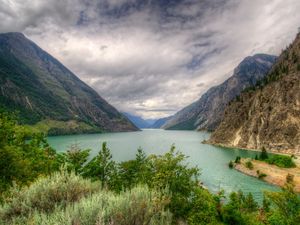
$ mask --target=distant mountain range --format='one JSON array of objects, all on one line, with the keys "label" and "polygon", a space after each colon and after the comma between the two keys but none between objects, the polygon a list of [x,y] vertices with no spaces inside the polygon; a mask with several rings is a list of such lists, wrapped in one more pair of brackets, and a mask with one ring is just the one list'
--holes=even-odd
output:
[{"label": "distant mountain range", "polygon": [[211,88],[204,94],[203,94],[199,100],[184,108],[178,112],[161,127],[166,129],[193,130],[202,130],[202,129],[211,131],[216,129],[216,128],[221,122],[226,105],[243,91],[243,90],[256,84],[256,82],[264,78],[271,68],[277,57],[275,56],[263,54],[259,54],[247,57],[235,68],[232,76],[220,85]]},{"label": "distant mountain range", "polygon": [[260,149],[264,148],[276,152],[291,154],[300,154],[300,34],[298,34],[294,42],[283,52],[266,77],[255,86],[242,93],[236,100],[231,102],[226,108],[223,121],[210,138],[209,143],[231,147],[254,149]]},{"label": "distant mountain range", "polygon": [[152,128],[154,128],[159,129],[157,128],[162,128],[165,123],[166,125],[166,122],[170,120],[173,116],[168,116],[170,117],[166,117],[155,120],[157,121],[150,127]]},{"label": "distant mountain range", "polygon": [[102,98],[91,88],[83,82],[69,70],[57,60],[39,47],[20,33],[5,33],[0,35],[0,107],[8,111],[19,111],[20,123],[28,124],[37,129],[41,128],[41,130],[53,135],[58,134],[111,131],[133,131],[138,130],[130,121]]},{"label": "distant mountain range", "polygon": [[149,128],[152,124],[146,120],[145,121],[142,117],[131,114],[130,113],[122,112],[122,114],[128,118],[135,126],[141,129],[145,128]]},{"label": "distant mountain range", "polygon": [[165,124],[166,121],[172,117],[168,117],[157,119],[143,119],[142,117],[135,115],[129,113],[123,112],[123,116],[124,115],[136,126],[141,129],[148,128],[158,129],[161,128],[162,125]]}]

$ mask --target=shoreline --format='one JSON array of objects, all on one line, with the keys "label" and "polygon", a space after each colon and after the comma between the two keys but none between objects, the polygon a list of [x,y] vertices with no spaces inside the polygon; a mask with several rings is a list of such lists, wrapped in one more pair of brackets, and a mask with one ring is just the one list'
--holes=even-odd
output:
[{"label": "shoreline", "polygon": [[[294,188],[295,192],[300,193],[300,171],[299,164],[294,168],[283,168],[260,161],[247,158],[242,158],[240,163],[234,163],[234,164],[233,168],[239,172],[240,172],[246,175],[251,176],[275,186],[282,187],[285,185],[287,175],[289,174],[293,175],[293,182],[295,186]],[[250,169],[246,167],[245,163],[250,160],[252,160],[251,161],[253,165],[253,169]],[[259,174],[264,174],[267,175],[259,179]]]},{"label": "shoreline", "polygon": [[[237,149],[249,151],[260,152],[262,151],[258,149],[247,148],[244,148],[240,147],[227,145],[214,143],[209,141],[210,140],[205,140],[201,142],[204,144],[209,144],[217,147],[221,147],[231,149]],[[289,156],[293,155],[298,156],[300,157],[300,151],[299,153],[295,153],[281,152],[273,150],[267,150],[268,153],[280,155],[285,155]],[[287,151],[292,151],[290,150],[284,150]]]}]

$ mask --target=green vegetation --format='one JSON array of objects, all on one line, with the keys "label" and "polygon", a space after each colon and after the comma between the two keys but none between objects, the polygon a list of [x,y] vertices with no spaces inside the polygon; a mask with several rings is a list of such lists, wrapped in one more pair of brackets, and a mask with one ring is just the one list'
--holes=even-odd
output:
[{"label": "green vegetation", "polygon": [[91,181],[78,176],[74,173],[62,172],[55,172],[52,176],[44,178],[40,178],[34,183],[30,187],[26,187],[20,190],[13,190],[11,194],[12,198],[7,198],[6,202],[0,209],[0,217],[3,223],[8,224],[100,224],[144,224],[167,225],[172,223],[172,215],[165,207],[169,200],[159,192],[155,191],[143,186],[135,187],[130,191],[122,192],[118,194],[100,188],[100,183]]},{"label": "green vegetation", "polygon": [[253,168],[253,164],[250,160],[246,162],[245,165],[248,169],[252,170],[254,167]]},{"label": "green vegetation", "polygon": [[268,175],[264,173],[262,173],[258,170],[256,171],[259,179],[262,179],[266,177]]},{"label": "green vegetation", "polygon": [[296,166],[294,162],[293,161],[294,156],[278,155],[273,155],[269,156],[265,148],[262,148],[262,151],[258,159],[259,160],[264,161],[270,164],[273,164],[279,167],[286,168],[292,168]]},{"label": "green vegetation", "polygon": [[97,127],[87,124],[87,123],[74,120],[65,121],[61,121],[46,119],[48,120],[43,120],[33,125],[25,125],[23,126],[29,131],[33,133],[37,133],[41,132],[50,135],[54,136],[57,135],[74,134],[81,133],[87,133],[104,132],[98,127]]},{"label": "green vegetation", "polygon": [[251,194],[245,195],[241,192],[231,194],[226,202],[224,193],[213,194],[199,186],[199,168],[191,167],[185,162],[186,156],[176,150],[174,146],[165,154],[147,156],[142,149],[138,149],[135,159],[119,163],[114,162],[107,144],[103,143],[98,155],[90,160],[89,149],[81,150],[75,145],[70,147],[66,153],[59,154],[49,147],[44,137],[40,135],[27,133],[26,129],[17,125],[13,119],[4,113],[0,113],[0,166],[1,197],[0,214],[0,224],[83,224],[90,225],[94,224],[105,225],[113,224],[124,225],[140,224],[159,225],[177,224],[181,222],[185,224],[240,224],[244,225],[261,224],[275,225],[280,224],[294,225],[300,223],[300,199],[293,190],[292,181],[280,193],[265,193],[264,205],[260,208],[253,198]]},{"label": "green vegetation", "polygon": [[240,155],[239,157],[238,155],[235,160],[235,163],[240,163],[241,159]]},{"label": "green vegetation", "polygon": [[261,153],[259,157],[260,160],[264,160],[268,159],[268,154],[265,148],[263,146]]},{"label": "green vegetation", "polygon": [[283,155],[271,155],[273,156],[266,160],[265,160],[267,163],[276,165],[276,166],[284,168],[289,168],[296,167],[295,163],[293,162],[292,157]]},{"label": "green vegetation", "polygon": [[[48,175],[59,168],[58,156],[55,151],[48,144],[42,134],[35,134],[31,135],[26,129],[17,125],[14,118],[12,118],[6,113],[2,112],[0,115],[0,193],[6,191],[14,182],[18,185],[25,185],[29,184],[41,175]],[[29,134],[31,139],[28,142]]]},{"label": "green vegetation", "polygon": [[231,160],[228,165],[230,169],[231,167],[231,170],[234,166],[234,164]]}]

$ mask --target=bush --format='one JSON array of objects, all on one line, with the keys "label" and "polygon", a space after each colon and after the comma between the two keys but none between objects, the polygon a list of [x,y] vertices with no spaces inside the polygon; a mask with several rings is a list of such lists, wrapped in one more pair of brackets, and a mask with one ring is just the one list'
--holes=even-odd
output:
[{"label": "bush", "polygon": [[260,173],[258,176],[259,179],[262,179],[266,177],[268,175],[264,173]]},{"label": "bush", "polygon": [[25,128],[18,125],[14,117],[0,110],[0,194],[8,189],[14,183],[21,185],[26,185],[34,181],[39,175],[48,175],[54,171],[58,170],[60,165],[56,152],[48,144],[43,134],[32,134],[25,129]]},{"label": "bush", "polygon": [[169,200],[157,191],[150,190],[142,185],[129,191],[123,192],[119,194],[115,194],[112,192],[99,189],[96,193],[85,197],[76,202],[70,203],[62,210],[61,205],[57,205],[52,213],[48,213],[39,211],[35,211],[29,216],[23,216],[14,218],[12,224],[24,224],[63,225],[67,224],[106,225],[116,224],[123,225],[139,224],[160,225],[170,225],[172,221],[172,214],[168,211],[164,209]]},{"label": "bush", "polygon": [[240,190],[238,193],[234,192],[230,194],[229,198],[230,198],[228,203],[223,207],[223,220],[225,224],[244,225],[256,224],[256,218],[255,214],[258,208],[257,204],[254,200],[252,195],[250,192],[246,197]]},{"label": "bush", "polygon": [[62,154],[63,158],[63,162],[66,164],[69,171],[75,171],[76,174],[80,174],[84,165],[88,160],[89,154],[91,150],[89,149],[83,150],[76,144],[72,144],[66,152]]},{"label": "bush", "polygon": [[264,160],[268,159],[268,154],[265,148],[266,147],[263,147],[259,158],[260,160]]},{"label": "bush", "polygon": [[253,165],[251,161],[247,161],[245,164],[246,167],[251,170],[254,168]]},{"label": "bush", "polygon": [[86,196],[88,196],[100,189],[100,183],[93,183],[89,180],[86,180],[81,177],[77,176],[73,173],[69,173],[63,170],[60,172],[54,172],[51,176],[44,178],[40,178],[29,187],[25,187],[20,190],[20,189],[16,187],[11,190],[10,197],[4,199],[5,203],[0,212],[1,219],[8,220],[13,217],[21,216],[26,217],[36,211],[43,213],[50,213],[57,206],[63,208],[70,203],[75,202]]},{"label": "bush", "polygon": [[210,194],[207,190],[199,188],[197,188],[194,193],[194,194],[191,199],[191,204],[187,220],[189,225],[205,225],[209,224],[213,225],[218,224],[218,218],[217,203],[212,194]]},{"label": "bush", "polygon": [[294,175],[289,173],[288,173],[286,177],[286,183],[291,184],[294,182]]},{"label": "bush", "polygon": [[231,160],[228,165],[230,169],[231,168],[232,169],[234,165],[234,164]]},{"label": "bush", "polygon": [[292,157],[283,155],[274,155],[265,161],[267,162],[267,163],[276,165],[276,166],[284,168],[291,168],[296,167],[295,163],[293,161]]},{"label": "bush", "polygon": [[241,157],[239,156],[237,156],[235,160],[235,163],[240,163]]},{"label": "bush", "polygon": [[283,187],[281,192],[266,192],[265,195],[268,201],[272,203],[272,209],[268,215],[267,220],[268,224],[273,225],[293,225],[300,224],[300,200],[299,196],[295,193],[293,189],[295,187],[291,184],[288,184],[284,187]]}]

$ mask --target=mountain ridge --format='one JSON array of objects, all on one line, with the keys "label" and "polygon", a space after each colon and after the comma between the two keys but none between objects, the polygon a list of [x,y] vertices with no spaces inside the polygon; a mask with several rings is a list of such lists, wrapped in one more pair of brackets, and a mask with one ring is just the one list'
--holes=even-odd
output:
[{"label": "mountain ridge", "polygon": [[[0,105],[9,111],[20,111],[20,121],[25,124],[30,124],[32,125],[44,120],[63,121],[74,121],[78,123],[75,127],[79,128],[79,123],[85,123],[89,128],[81,132],[120,131],[133,131],[138,129],[104,99],[100,97],[98,93],[82,81],[73,73],[56,59],[46,52],[33,42],[25,37],[23,33],[4,33],[0,35],[0,72],[1,76],[0,81],[1,90],[0,95]],[[64,131],[63,127],[56,128],[50,126],[50,134],[80,133],[80,130],[73,129]]]},{"label": "mountain ridge", "polygon": [[300,35],[299,33],[293,43],[283,52],[266,77],[253,88],[241,94],[236,100],[231,102],[225,110],[225,115],[221,124],[212,135],[208,142],[214,144],[232,147],[251,149],[260,149],[264,148],[275,153],[300,154]]},{"label": "mountain ridge", "polygon": [[226,105],[246,88],[255,85],[256,82],[264,77],[270,69],[277,57],[275,56],[264,54],[257,54],[253,56],[249,56],[242,60],[234,70],[233,75],[219,85],[212,87],[201,96],[200,99],[187,106],[175,114],[172,119],[168,120],[163,126],[163,128],[168,129],[207,130],[212,131],[218,126],[222,119],[224,110]]}]

